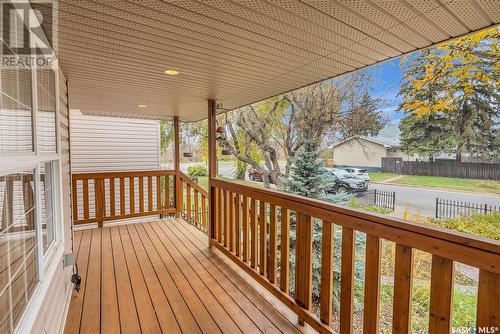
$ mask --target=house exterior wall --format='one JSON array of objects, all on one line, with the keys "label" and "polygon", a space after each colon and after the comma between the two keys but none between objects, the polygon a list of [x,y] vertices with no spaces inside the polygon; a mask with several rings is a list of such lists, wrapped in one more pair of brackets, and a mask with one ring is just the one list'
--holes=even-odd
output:
[{"label": "house exterior wall", "polygon": [[[154,170],[160,169],[160,124],[159,120],[151,120],[102,116],[85,115],[76,110],[70,110],[71,134],[71,167],[73,173]],[[83,218],[83,192],[82,185],[78,184],[76,189],[78,194],[78,218]],[[129,207],[129,182],[125,181],[125,206]],[[106,210],[109,210],[109,183],[105,182]],[[94,200],[89,202],[89,215],[93,216],[95,208]],[[135,179],[135,198],[139,198],[139,179]],[[94,185],[92,180],[89,184],[89,196],[93,198]],[[116,187],[116,191],[120,190]]]},{"label": "house exterior wall", "polygon": [[76,110],[71,110],[71,149],[72,169],[73,173],[114,171],[151,170],[160,169],[160,151],[159,120],[136,119],[102,116],[84,115]]},{"label": "house exterior wall", "polygon": [[392,150],[393,149],[388,149],[387,152],[387,156],[385,157],[394,158],[401,158],[406,161],[415,161],[417,157],[416,155],[410,155],[405,153],[400,149],[399,148]]},{"label": "house exterior wall", "polygon": [[381,168],[381,158],[386,156],[387,150],[383,145],[379,144],[359,138],[355,138],[338,145],[333,148],[333,158],[335,165],[340,166],[372,167]]}]

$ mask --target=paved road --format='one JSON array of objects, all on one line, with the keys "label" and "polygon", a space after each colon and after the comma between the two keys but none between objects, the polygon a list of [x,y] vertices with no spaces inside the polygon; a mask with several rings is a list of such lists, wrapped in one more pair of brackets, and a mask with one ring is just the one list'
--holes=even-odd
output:
[{"label": "paved road", "polygon": [[388,191],[394,191],[396,194],[396,212],[401,213],[408,209],[411,214],[417,214],[434,217],[435,213],[435,205],[436,197],[443,199],[447,199],[451,200],[469,202],[499,206],[500,204],[500,195],[494,196],[485,195],[470,193],[457,192],[442,190],[427,189],[419,188],[412,188],[403,186],[384,184],[370,184],[368,189],[378,189]]},{"label": "paved road", "polygon": [[[418,214],[424,216],[435,217],[435,205],[436,197],[444,199],[491,205],[500,206],[500,195],[495,196],[483,195],[479,194],[420,188],[412,188],[403,186],[386,184],[375,184],[371,183],[368,189],[377,189],[396,192],[396,213],[401,214],[406,211],[412,214]],[[234,167],[233,163],[219,162],[218,169],[219,175],[232,177]],[[193,163],[182,163],[181,170],[187,172],[187,168]],[[360,197],[361,202],[364,197]]]}]

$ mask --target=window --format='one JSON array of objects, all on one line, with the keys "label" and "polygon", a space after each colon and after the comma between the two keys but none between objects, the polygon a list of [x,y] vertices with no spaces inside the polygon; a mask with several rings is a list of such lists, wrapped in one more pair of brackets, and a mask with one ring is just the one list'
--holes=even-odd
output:
[{"label": "window", "polygon": [[32,294],[38,281],[37,262],[37,249],[35,213],[34,178],[34,171],[26,171],[0,177],[0,206],[1,210],[0,225],[0,333],[10,333],[20,317]]},{"label": "window", "polygon": [[55,238],[55,218],[56,204],[54,200],[56,198],[55,193],[55,186],[57,178],[57,161],[51,161],[45,163],[40,166],[40,186],[41,208],[42,236],[43,251],[46,253],[49,247]]},{"label": "window", "polygon": [[34,149],[33,145],[32,116],[32,103],[31,74],[30,69],[0,68],[0,86],[1,90],[0,99],[0,154],[3,155],[7,152],[32,152]]},{"label": "window", "polygon": [[41,280],[54,251],[60,224],[58,212],[59,206],[59,160],[57,142],[57,121],[56,104],[57,98],[55,70],[51,69],[6,68],[2,67],[0,71],[0,215],[0,333],[13,333]]}]

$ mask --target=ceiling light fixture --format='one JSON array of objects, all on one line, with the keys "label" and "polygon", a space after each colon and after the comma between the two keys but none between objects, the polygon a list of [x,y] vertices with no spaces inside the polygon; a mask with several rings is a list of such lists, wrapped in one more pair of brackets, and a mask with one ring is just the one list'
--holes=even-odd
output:
[{"label": "ceiling light fixture", "polygon": [[165,74],[170,75],[175,75],[179,74],[179,71],[178,71],[174,69],[168,69],[164,71]]},{"label": "ceiling light fixture", "polygon": [[137,107],[142,108],[147,108],[147,105],[142,104],[138,104],[140,105],[137,105]]}]

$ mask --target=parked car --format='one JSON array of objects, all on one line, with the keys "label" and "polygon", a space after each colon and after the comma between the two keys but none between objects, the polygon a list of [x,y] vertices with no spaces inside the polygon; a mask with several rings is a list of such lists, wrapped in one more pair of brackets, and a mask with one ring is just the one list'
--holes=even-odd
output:
[{"label": "parked car", "polygon": [[368,173],[366,169],[352,168],[345,168],[344,170],[350,173],[355,177],[363,180],[368,181],[370,180]]},{"label": "parked car", "polygon": [[[261,173],[255,169],[251,169],[248,174],[248,179],[252,181],[263,182],[262,173]],[[269,176],[269,182],[272,183],[274,182],[272,181]],[[266,173],[269,175],[270,175],[270,173]]]},{"label": "parked car", "polygon": [[365,193],[368,189],[368,182],[364,180],[355,177],[350,173],[340,169],[332,169],[330,171],[334,183],[328,192],[332,193],[336,193],[342,191],[350,193]]}]

